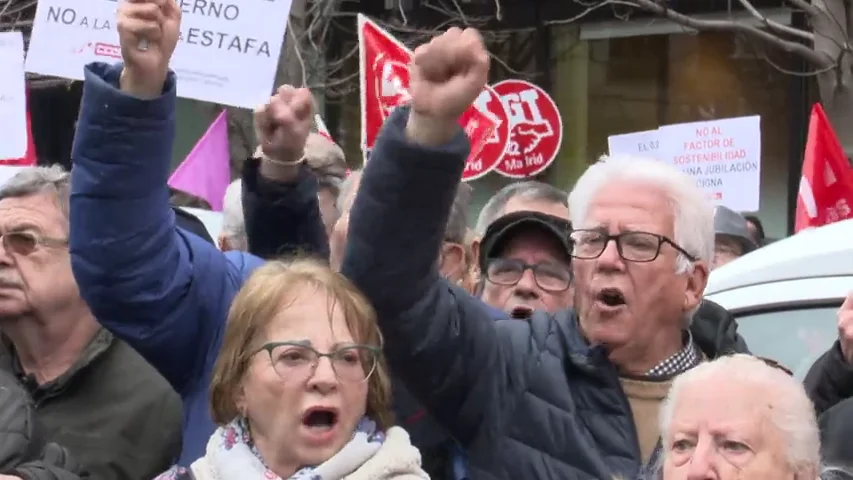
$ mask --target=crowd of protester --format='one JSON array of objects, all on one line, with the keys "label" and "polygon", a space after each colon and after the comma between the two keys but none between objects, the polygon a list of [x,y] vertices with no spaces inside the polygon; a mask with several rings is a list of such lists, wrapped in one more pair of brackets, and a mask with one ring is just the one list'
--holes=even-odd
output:
[{"label": "crowd of protester", "polygon": [[751,355],[730,313],[702,296],[711,271],[769,243],[758,218],[711,205],[689,176],[659,161],[623,156],[604,157],[589,166],[568,192],[538,181],[515,182],[493,194],[470,229],[471,188],[460,181],[470,144],[456,121],[487,84],[489,58],[477,31],[451,29],[416,50],[412,66],[411,103],[390,114],[364,169],[350,172],[340,147],[314,132],[311,92],[283,85],[254,116],[258,148],[225,194],[221,235],[213,239],[198,219],[178,206],[209,208],[204,201],[166,186],[175,132],[176,76],[167,68],[179,36],[180,12],[174,0],[136,0],[120,4],[117,23],[124,63],[88,65],[70,173],[58,167],[28,167],[0,189],[0,480],[392,480],[443,479],[803,480],[852,478],[853,453],[845,442],[853,430],[853,296],[839,310],[839,339],[799,383],[783,365]]}]

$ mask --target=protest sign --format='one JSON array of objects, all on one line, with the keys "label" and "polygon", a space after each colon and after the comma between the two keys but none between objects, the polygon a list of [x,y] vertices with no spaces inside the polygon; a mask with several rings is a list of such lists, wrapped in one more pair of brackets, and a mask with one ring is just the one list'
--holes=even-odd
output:
[{"label": "protest sign", "polygon": [[24,44],[21,32],[0,32],[0,159],[18,159],[26,156],[29,139],[26,100],[26,83],[24,69]]},{"label": "protest sign", "polygon": [[[408,103],[411,99],[408,89],[410,79],[408,66],[412,57],[412,52],[380,27],[363,15],[358,14],[358,36],[359,40],[362,146],[367,160],[384,122],[395,108]],[[469,180],[484,175],[487,171],[483,162],[478,162],[479,155],[496,127],[496,119],[483,113],[472,105],[462,115],[459,122],[471,142],[471,150],[465,166],[462,180]]]},{"label": "protest sign", "polygon": [[660,135],[658,130],[650,130],[618,135],[613,135],[608,137],[608,144],[610,155],[631,155],[656,159],[660,160]]},{"label": "protest sign", "polygon": [[479,154],[469,160],[463,173],[463,180],[473,180],[479,178],[495,169],[503,159],[510,137],[510,123],[508,113],[500,97],[492,87],[486,87],[474,103],[474,107],[484,115],[492,119],[496,126],[486,141]]},{"label": "protest sign", "polygon": [[692,176],[713,201],[736,211],[759,211],[761,150],[760,116],[750,116],[666,126],[659,129],[661,142],[660,158],[673,164]]},{"label": "protest sign", "polygon": [[[249,0],[241,2],[234,0],[176,0],[182,11],[180,39],[170,65],[178,77],[177,96],[245,108],[254,108],[268,100],[272,90],[292,0]],[[37,8],[26,63],[27,72],[83,80],[84,65],[94,61],[115,62],[122,58],[115,23],[118,0],[39,0]]]},{"label": "protest sign", "polygon": [[706,192],[710,200],[736,211],[758,211],[760,191],[761,137],[759,115],[670,125],[655,130],[608,136],[610,155],[632,155],[652,158],[672,164],[694,178],[698,186]]},{"label": "protest sign", "polygon": [[502,160],[495,169],[498,173],[511,178],[525,178],[534,176],[542,172],[552,164],[560,149],[563,134],[561,117],[555,102],[543,89],[527,81],[511,79],[497,83],[493,87],[500,97],[509,116],[510,137]]}]

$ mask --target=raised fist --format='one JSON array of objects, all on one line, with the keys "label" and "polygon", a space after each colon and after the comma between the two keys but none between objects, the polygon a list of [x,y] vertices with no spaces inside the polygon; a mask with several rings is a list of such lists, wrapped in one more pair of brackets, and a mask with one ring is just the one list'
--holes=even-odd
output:
[{"label": "raised fist", "polygon": [[135,95],[145,97],[155,97],[161,94],[168,71],[168,66],[180,34],[181,11],[175,0],[123,0],[118,9],[117,24],[124,67],[121,81],[123,90]]},{"label": "raised fist", "polygon": [[455,123],[462,114],[478,97],[488,81],[489,57],[482,38],[477,30],[453,28],[415,50],[410,69],[410,81],[409,90],[412,97],[412,108],[414,113],[437,121],[451,120]]},{"label": "raised fist", "polygon": [[837,321],[839,337],[839,341],[842,353],[848,363],[853,364],[853,292],[850,292],[845,301],[839,309],[837,315]]},{"label": "raised fist", "polygon": [[310,90],[303,88],[297,89],[288,85],[282,85],[268,103],[255,111],[254,118],[254,126],[257,142],[264,155],[274,160],[285,162],[293,162],[300,159],[313,124],[314,114],[313,100]]}]

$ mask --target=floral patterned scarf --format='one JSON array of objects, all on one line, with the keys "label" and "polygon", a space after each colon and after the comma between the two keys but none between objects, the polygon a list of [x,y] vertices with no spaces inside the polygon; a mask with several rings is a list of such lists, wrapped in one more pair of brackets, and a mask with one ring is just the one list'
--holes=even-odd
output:
[{"label": "floral patterned scarf", "polygon": [[[351,440],[334,456],[320,465],[303,467],[287,479],[283,479],[272,471],[265,463],[250,436],[245,419],[238,419],[226,426],[218,428],[208,443],[205,457],[207,464],[215,473],[215,477],[224,480],[338,480],[357,469],[378,451],[384,440],[384,433],[377,430],[376,424],[366,417],[359,422]],[[181,480],[193,478],[188,470],[182,467],[174,467],[154,480]]]}]

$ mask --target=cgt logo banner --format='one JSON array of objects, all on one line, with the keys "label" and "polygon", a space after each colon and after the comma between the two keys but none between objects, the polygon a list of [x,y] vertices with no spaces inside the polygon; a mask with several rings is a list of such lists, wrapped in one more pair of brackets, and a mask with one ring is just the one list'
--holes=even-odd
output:
[{"label": "cgt logo banner", "polygon": [[521,80],[506,80],[493,85],[493,89],[499,96],[509,118],[509,129],[508,142],[502,158],[495,170],[505,176],[518,179],[530,177],[540,174],[554,162],[561,145],[563,135],[561,118],[555,102],[543,89],[529,82]]},{"label": "cgt logo banner", "polygon": [[[409,71],[408,66],[411,60],[412,52],[377,25],[362,15],[358,15],[358,31],[360,55],[360,78],[362,122],[362,147],[366,154],[372,149],[382,125],[396,107],[406,104],[411,98],[408,90],[409,80]],[[463,181],[469,181],[483,176],[496,167],[500,157],[495,161],[489,161],[483,152],[501,119],[499,115],[493,115],[489,113],[493,107],[481,110],[472,106],[460,117],[460,124],[471,141],[471,152],[465,166]],[[487,97],[485,105],[491,104]]]}]

